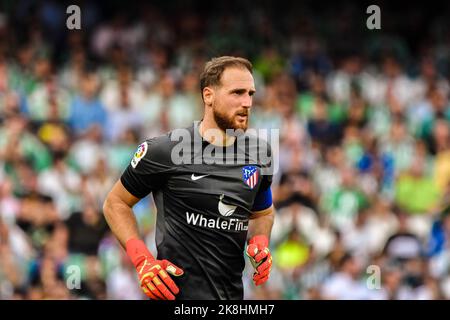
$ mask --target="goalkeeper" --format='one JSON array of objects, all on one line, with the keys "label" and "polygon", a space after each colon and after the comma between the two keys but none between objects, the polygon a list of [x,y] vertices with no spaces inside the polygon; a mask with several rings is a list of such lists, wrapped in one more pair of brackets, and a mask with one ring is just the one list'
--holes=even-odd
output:
[{"label": "goalkeeper", "polygon": [[[245,266],[246,254],[254,267],[253,281],[255,285],[264,284],[269,278],[272,262],[269,246],[269,240],[274,218],[271,189],[272,174],[266,172],[272,161],[270,148],[266,142],[256,138],[257,146],[265,145],[265,149],[259,147],[256,159],[247,144],[243,149],[237,142],[240,136],[228,134],[227,129],[246,131],[255,90],[251,64],[247,59],[226,56],[213,59],[206,64],[200,80],[200,86],[204,107],[204,117],[187,129],[177,129],[164,135],[146,140],[138,148],[131,162],[106,198],[103,207],[105,217],[112,231],[126,251],[136,269],[142,289],[150,299],[243,299],[242,273]],[[156,237],[157,257],[153,256],[140,238],[132,207],[151,192],[157,208]],[[180,149],[179,136],[201,142],[193,147],[183,148],[181,153],[183,161],[179,162]],[[269,162],[261,161],[261,150],[269,153]],[[239,155],[244,155],[245,163],[238,162]],[[226,161],[209,161],[213,157]]]}]

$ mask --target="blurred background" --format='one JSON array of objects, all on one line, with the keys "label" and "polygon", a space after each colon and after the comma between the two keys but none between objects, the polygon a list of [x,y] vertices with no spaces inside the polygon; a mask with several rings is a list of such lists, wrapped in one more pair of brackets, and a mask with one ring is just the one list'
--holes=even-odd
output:
[{"label": "blurred background", "polygon": [[[109,231],[101,212],[104,197],[127,166],[138,144],[143,140],[200,119],[202,111],[198,77],[205,62],[216,55],[240,55],[252,60],[257,90],[251,116],[251,128],[280,128],[280,167],[272,187],[277,214],[270,244],[275,263],[268,283],[260,288],[252,285],[250,264],[245,268],[245,299],[450,299],[450,109],[449,96],[450,56],[450,4],[441,2],[423,4],[377,1],[381,9],[381,30],[368,30],[366,26],[368,2],[274,1],[88,1],[61,1],[1,0],[0,13],[0,299],[143,299],[134,268]],[[151,195],[137,204],[134,210],[146,242],[154,253],[155,211]],[[73,3],[81,7],[81,30],[66,29],[66,8]],[[80,289],[69,289],[70,266],[78,266],[81,278]]]}]

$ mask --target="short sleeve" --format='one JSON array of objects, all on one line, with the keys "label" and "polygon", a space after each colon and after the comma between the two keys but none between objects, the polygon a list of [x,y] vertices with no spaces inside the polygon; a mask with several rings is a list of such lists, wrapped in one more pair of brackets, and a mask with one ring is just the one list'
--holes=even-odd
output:
[{"label": "short sleeve", "polygon": [[253,204],[252,211],[259,211],[264,210],[272,206],[272,196],[271,187],[273,176],[273,172],[272,163],[273,165],[272,151],[270,146],[265,140],[260,140],[258,145],[263,147],[258,149],[258,159],[260,166],[261,178],[261,182]]},{"label": "short sleeve", "polygon": [[149,193],[161,188],[165,181],[166,177],[166,173],[172,169],[172,166],[166,161],[167,157],[166,151],[167,145],[159,138],[152,138],[141,143],[138,147],[132,158],[130,163],[123,173],[120,179],[125,188],[132,194],[138,198],[142,198],[148,195]]}]

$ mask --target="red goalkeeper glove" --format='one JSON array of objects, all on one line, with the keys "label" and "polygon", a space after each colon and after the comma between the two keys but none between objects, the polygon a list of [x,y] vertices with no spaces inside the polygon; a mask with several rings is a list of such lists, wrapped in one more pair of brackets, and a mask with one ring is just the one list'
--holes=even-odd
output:
[{"label": "red goalkeeper glove", "polygon": [[175,300],[175,295],[179,293],[179,289],[171,278],[168,273],[174,276],[180,276],[184,273],[182,269],[176,266],[167,260],[156,260],[147,248],[143,240],[131,239],[126,242],[126,250],[137,271],[139,277],[140,285],[145,294],[151,299],[156,300]]},{"label": "red goalkeeper glove", "polygon": [[256,271],[254,272],[253,276],[253,280],[256,286],[260,285],[266,282],[269,276],[271,269],[272,263],[272,259],[270,251],[268,247],[269,241],[267,236],[263,235],[258,235],[250,239],[247,246],[246,253]]}]

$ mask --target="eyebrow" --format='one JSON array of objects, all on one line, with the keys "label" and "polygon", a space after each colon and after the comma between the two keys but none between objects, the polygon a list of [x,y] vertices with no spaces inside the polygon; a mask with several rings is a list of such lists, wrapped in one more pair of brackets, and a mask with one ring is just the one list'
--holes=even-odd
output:
[{"label": "eyebrow", "polygon": [[[247,90],[248,89],[238,88],[236,89],[234,89],[229,92],[232,93],[236,93],[241,94],[246,92]],[[251,89],[250,91],[249,89],[249,94],[252,95],[256,92],[255,90]]]}]

